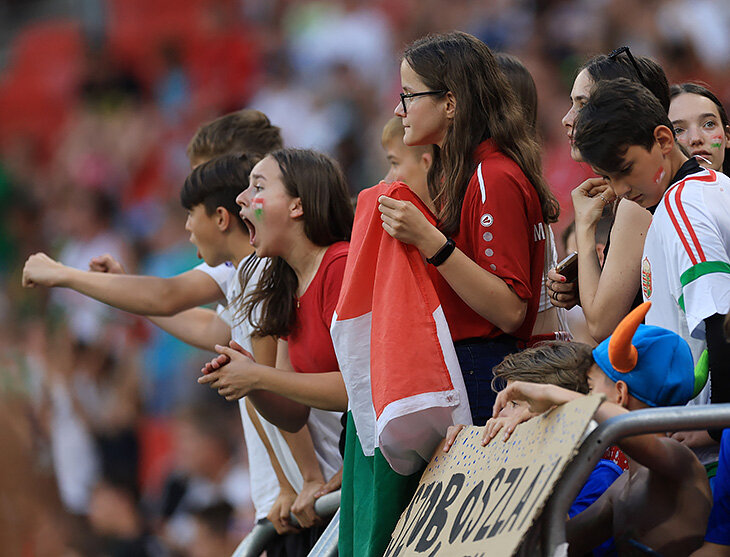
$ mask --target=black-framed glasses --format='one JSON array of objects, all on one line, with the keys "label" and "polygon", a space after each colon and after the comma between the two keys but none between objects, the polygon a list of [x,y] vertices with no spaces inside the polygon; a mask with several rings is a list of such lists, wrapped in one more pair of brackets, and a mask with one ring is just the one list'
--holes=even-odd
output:
[{"label": "black-framed glasses", "polygon": [[646,82],[643,74],[631,52],[629,46],[623,46],[613,50],[612,52],[608,54],[608,59],[614,60],[620,55],[625,53],[636,72],[639,79],[642,85],[646,86]]},{"label": "black-framed glasses", "polygon": [[408,99],[420,96],[433,95],[442,95],[448,92],[445,90],[436,90],[434,91],[429,91],[410,93],[400,93],[400,97],[403,109],[403,113],[407,114],[406,98]]}]

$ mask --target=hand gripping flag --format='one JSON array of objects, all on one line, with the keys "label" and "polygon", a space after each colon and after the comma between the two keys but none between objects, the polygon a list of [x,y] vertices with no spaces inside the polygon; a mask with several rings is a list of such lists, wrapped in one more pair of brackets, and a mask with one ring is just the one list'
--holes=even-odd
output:
[{"label": "hand gripping flag", "polygon": [[429,461],[438,443],[453,423],[472,424],[465,386],[446,320],[435,290],[427,273],[424,260],[417,248],[394,239],[383,230],[377,199],[382,195],[413,202],[433,224],[436,220],[418,197],[402,182],[382,183],[362,192],[359,197],[343,284],[331,327],[333,343],[347,389],[350,407],[364,456],[372,456],[377,446],[394,471],[403,475],[413,474]]}]

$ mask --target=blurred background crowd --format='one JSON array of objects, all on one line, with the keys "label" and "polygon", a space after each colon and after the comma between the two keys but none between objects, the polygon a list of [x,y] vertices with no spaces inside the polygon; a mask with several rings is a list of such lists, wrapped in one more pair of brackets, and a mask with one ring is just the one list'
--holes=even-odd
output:
[{"label": "blurred background crowd", "polygon": [[494,49],[516,54],[533,73],[539,96],[539,127],[547,178],[564,211],[557,232],[571,221],[570,191],[591,172],[572,161],[561,118],[569,107],[569,89],[578,66],[591,55],[629,44],[633,52],[658,59],[672,82],[704,81],[727,106],[730,99],[730,4],[725,0],[355,0],[329,1],[256,0],[0,0],[0,403],[0,491],[14,503],[0,507],[0,539],[8,555],[180,555],[201,557],[227,554],[254,524],[237,408],[193,381],[207,355],[181,344],[143,321],[66,291],[23,290],[20,285],[21,266],[29,254],[42,250],[71,266],[86,268],[91,257],[107,253],[122,261],[127,271],[169,277],[197,264],[195,249],[189,244],[177,192],[190,169],[184,148],[199,124],[242,107],[258,108],[282,129],[287,146],[312,147],[333,154],[344,167],[353,194],[377,182],[387,171],[379,137],[400,93],[398,66],[402,46],[427,33],[460,29],[476,35]]}]

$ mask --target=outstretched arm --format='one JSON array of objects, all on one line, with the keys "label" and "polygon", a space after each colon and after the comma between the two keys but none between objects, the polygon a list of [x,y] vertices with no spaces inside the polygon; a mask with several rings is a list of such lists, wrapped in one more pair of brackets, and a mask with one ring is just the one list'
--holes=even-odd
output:
[{"label": "outstretched arm", "polygon": [[204,350],[215,351],[215,345],[227,345],[231,338],[230,326],[221,319],[214,310],[205,308],[194,308],[179,313],[170,317],[149,317],[150,321],[165,331],[186,343]]},{"label": "outstretched arm", "polygon": [[[692,466],[699,466],[699,462],[691,450],[674,439],[658,434],[644,434],[625,438],[616,443],[632,459],[656,473],[671,479],[684,480]],[[595,417],[596,421],[600,423],[612,417],[628,413],[627,409],[613,403],[603,402],[597,411]]]},{"label": "outstretched arm", "polygon": [[106,255],[93,259],[91,265],[92,271],[83,271],[66,266],[41,253],[36,253],[28,258],[24,266],[22,282],[25,287],[41,286],[70,288],[95,299],[126,311],[142,315],[170,316],[184,310],[216,301],[224,298],[224,294],[213,278],[201,271],[194,269],[170,278],[120,274],[124,269],[110,256]]}]

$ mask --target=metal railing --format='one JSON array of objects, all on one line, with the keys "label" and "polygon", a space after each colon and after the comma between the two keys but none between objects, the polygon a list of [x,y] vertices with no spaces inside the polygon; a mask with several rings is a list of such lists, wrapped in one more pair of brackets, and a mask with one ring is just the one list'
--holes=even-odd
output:
[{"label": "metal railing", "polygon": [[339,509],[338,509],[325,530],[320,537],[317,542],[308,555],[308,557],[337,557],[338,553],[339,523]]},{"label": "metal railing", "polygon": [[578,453],[568,467],[558,483],[548,503],[543,519],[545,538],[544,556],[554,557],[565,548],[566,538],[566,517],[573,502],[606,449],[621,439],[632,435],[673,431],[686,431],[730,427],[730,403],[695,406],[655,408],[634,411],[607,420],[596,428],[581,445]]},{"label": "metal railing", "polygon": [[[251,531],[242,541],[238,546],[231,557],[258,557],[264,550],[266,546],[277,534],[273,524],[267,520],[265,520],[255,526]],[[315,501],[314,509],[317,515],[324,519],[328,519],[338,512],[340,501],[340,490],[323,496]],[[290,518],[293,524],[297,525],[298,523],[295,517],[291,514]],[[335,530],[334,547],[336,550],[337,542],[337,530]],[[331,555],[331,553],[317,553],[322,557],[327,555]],[[322,537],[330,530],[329,526]],[[319,546],[319,541],[315,547]]]}]

